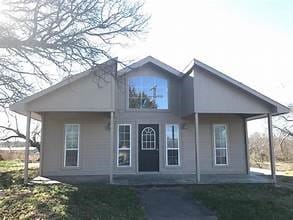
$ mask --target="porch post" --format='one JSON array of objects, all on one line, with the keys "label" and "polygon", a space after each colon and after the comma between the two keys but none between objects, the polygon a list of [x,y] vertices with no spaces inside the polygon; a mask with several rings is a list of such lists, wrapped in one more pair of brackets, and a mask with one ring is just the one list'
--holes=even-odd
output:
[{"label": "porch post", "polygon": [[41,115],[41,134],[40,149],[40,154],[39,161],[40,159],[39,164],[40,164],[39,167],[39,175],[42,176],[43,174],[43,152],[44,148],[43,150],[44,144],[44,126],[45,128],[44,121],[45,121],[44,118],[45,117],[43,112]]},{"label": "porch post", "polygon": [[31,116],[31,112],[26,112],[27,117],[26,128],[26,137],[25,150],[24,167],[24,184],[27,185],[28,183],[28,167],[29,155],[30,139],[30,130]]},{"label": "porch post", "polygon": [[109,179],[111,185],[113,182],[113,152],[114,136],[114,112],[111,112],[110,127],[110,177]]},{"label": "porch post", "polygon": [[275,158],[274,149],[273,138],[272,121],[272,114],[270,113],[267,114],[268,121],[268,125],[269,141],[270,158],[271,171],[271,175],[274,183],[276,183],[275,165]]},{"label": "porch post", "polygon": [[196,182],[199,183],[200,181],[200,174],[199,157],[199,132],[198,117],[198,113],[196,113],[194,114],[195,126],[195,152],[196,168]]},{"label": "porch post", "polygon": [[249,144],[248,133],[247,124],[247,120],[245,117],[244,121],[244,125],[245,139],[245,148],[246,164],[246,173],[248,174],[250,173],[250,169],[249,164],[250,164],[249,159]]}]

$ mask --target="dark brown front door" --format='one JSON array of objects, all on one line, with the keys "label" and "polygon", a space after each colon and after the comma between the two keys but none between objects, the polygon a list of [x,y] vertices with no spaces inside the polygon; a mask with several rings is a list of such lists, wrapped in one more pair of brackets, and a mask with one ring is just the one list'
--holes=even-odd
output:
[{"label": "dark brown front door", "polygon": [[138,128],[138,143],[139,155],[138,153],[139,161],[139,171],[151,172],[152,171],[159,171],[159,125],[157,124],[140,124]]}]

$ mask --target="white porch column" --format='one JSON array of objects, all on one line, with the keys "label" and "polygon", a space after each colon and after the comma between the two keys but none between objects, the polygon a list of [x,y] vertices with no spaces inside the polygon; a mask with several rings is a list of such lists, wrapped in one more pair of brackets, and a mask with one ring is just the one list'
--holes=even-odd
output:
[{"label": "white porch column", "polygon": [[271,175],[274,183],[276,183],[275,165],[275,156],[274,149],[273,138],[272,121],[272,116],[270,112],[268,115],[267,113],[268,122],[268,126],[269,142],[270,158],[271,171]]},{"label": "white porch column", "polygon": [[110,178],[109,180],[111,185],[113,182],[113,153],[114,137],[114,112],[111,112],[110,127]]},{"label": "white porch column", "polygon": [[194,116],[195,124],[194,122],[195,128],[195,152],[196,168],[196,180],[198,184],[200,181],[200,174],[199,157],[199,132],[198,117],[198,113],[195,113]]},{"label": "white porch column", "polygon": [[245,154],[246,158],[246,173],[249,174],[250,172],[250,168],[249,163],[250,165],[249,156],[249,145],[248,132],[247,119],[244,119],[244,124],[245,140],[245,152],[246,156]]},{"label": "white porch column", "polygon": [[39,170],[39,176],[42,176],[43,174],[43,154],[44,148],[43,150],[44,146],[44,135],[45,135],[44,133],[45,129],[44,129],[45,127],[44,122],[45,124],[45,119],[44,119],[45,117],[43,112],[41,115],[41,133],[40,148]]},{"label": "white porch column", "polygon": [[26,136],[25,151],[24,168],[24,184],[27,185],[28,183],[28,169],[29,155],[30,139],[30,130],[31,116],[31,112],[27,112],[26,115],[27,115],[26,130]]}]

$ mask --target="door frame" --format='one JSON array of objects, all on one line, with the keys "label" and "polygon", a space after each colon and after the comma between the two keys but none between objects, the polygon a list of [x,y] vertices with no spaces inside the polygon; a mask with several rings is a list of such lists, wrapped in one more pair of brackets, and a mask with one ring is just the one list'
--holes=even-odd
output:
[{"label": "door frame", "polygon": [[[136,147],[137,145],[136,152],[136,173],[139,174],[156,174],[160,173],[161,169],[160,168],[161,165],[160,160],[161,142],[161,125],[160,123],[146,122],[140,122],[136,124],[136,136],[137,134],[136,141]],[[147,125],[145,124],[158,125],[159,139],[159,143],[158,141],[159,146],[158,155],[158,171],[139,171],[139,134],[139,125]]]}]

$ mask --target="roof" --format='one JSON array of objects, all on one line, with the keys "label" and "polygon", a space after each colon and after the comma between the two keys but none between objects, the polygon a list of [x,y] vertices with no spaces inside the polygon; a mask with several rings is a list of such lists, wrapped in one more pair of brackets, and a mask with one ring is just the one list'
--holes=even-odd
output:
[{"label": "roof", "polygon": [[260,99],[278,108],[278,112],[283,113],[287,113],[291,110],[286,106],[285,106],[278,102],[264,95],[257,91],[238,81],[219,71],[198,60],[194,59],[194,65],[184,74],[190,74],[195,66],[198,66],[206,70],[210,73],[219,78],[226,81],[226,82],[230,83],[239,88]]},{"label": "roof", "polygon": [[174,68],[151,56],[148,56],[144,58],[136,62],[135,62],[119,71],[118,74],[121,75],[122,75],[134,70],[135,69],[139,68],[145,65],[146,64],[151,63],[156,66],[171,73],[176,76],[180,77],[184,75],[184,73]]},{"label": "roof", "polygon": [[[277,114],[289,113],[290,109],[289,108],[281,104],[262,94],[238,81],[211,67],[205,64],[198,60],[194,59],[194,62],[191,68],[185,73],[182,72],[170,66],[151,56],[148,56],[124,68],[118,72],[118,75],[122,75],[141,67],[149,63],[150,63],[178,77],[183,77],[191,73],[196,66],[200,67],[208,71],[208,73],[212,74],[217,77],[222,79],[229,83],[258,98],[276,107],[277,109]],[[23,99],[10,106],[11,110],[24,115],[26,114],[25,106],[26,104],[60,88],[72,83],[90,74],[95,68],[99,68],[97,67],[91,69],[75,75],[73,75],[50,87],[34,94]],[[117,62],[116,58],[107,61],[99,65],[110,65]],[[32,113],[32,117],[39,120],[40,116],[36,113]]]},{"label": "roof", "polygon": [[[40,91],[17,102],[9,106],[10,110],[11,110],[20,114],[25,115],[26,115],[25,104],[37,99],[50,93],[60,88],[70,84],[82,78],[83,78],[91,73],[96,69],[104,65],[110,65],[114,63],[116,63],[116,58],[109,60],[97,66],[83,72],[77,74],[71,75],[67,77],[58,83]],[[40,115],[36,113],[32,113],[32,118],[39,120],[41,119]]]}]

